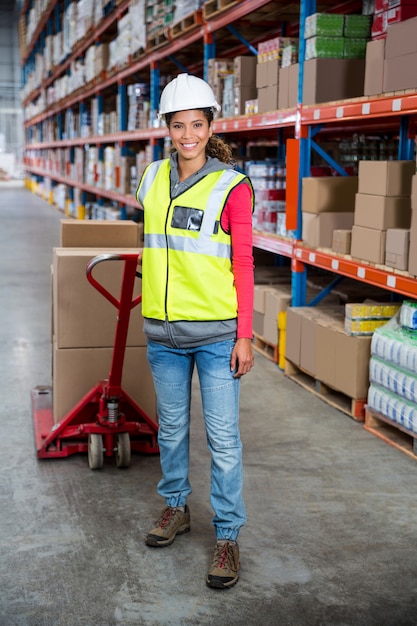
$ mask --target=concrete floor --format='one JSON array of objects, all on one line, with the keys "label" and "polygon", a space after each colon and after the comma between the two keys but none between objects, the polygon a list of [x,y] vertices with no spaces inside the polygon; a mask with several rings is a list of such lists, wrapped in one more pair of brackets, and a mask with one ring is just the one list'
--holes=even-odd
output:
[{"label": "concrete floor", "polygon": [[208,495],[209,466],[198,396],[194,400],[191,455],[191,479],[194,491],[189,501],[192,518],[192,532],[177,538],[173,545],[162,550],[146,548],[143,539],[163,505],[155,490],[160,471],[158,457],[134,455],[130,469],[118,470],[111,459],[100,472],[89,470],[86,455],[41,461],[36,458],[29,391],[35,386],[50,383],[50,269],[52,247],[58,244],[60,214],[39,198],[22,189],[1,188],[0,193],[0,240],[1,258],[0,289],[1,394],[0,521],[0,626],[204,626],[208,625],[237,626],[401,626],[417,624],[417,539],[416,462],[364,430],[361,425],[285,378],[273,363],[257,354],[255,369],[243,380],[241,426],[245,450],[245,488],[248,522],[240,536],[242,565],[240,582],[232,589],[220,592],[205,587],[205,575],[212,553],[214,539]]}]

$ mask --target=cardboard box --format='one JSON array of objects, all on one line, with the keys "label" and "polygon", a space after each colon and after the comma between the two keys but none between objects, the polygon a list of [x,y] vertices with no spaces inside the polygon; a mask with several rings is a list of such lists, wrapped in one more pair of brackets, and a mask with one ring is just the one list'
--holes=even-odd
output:
[{"label": "cardboard box", "polygon": [[412,211],[410,233],[409,255],[408,262],[408,271],[412,276],[417,276],[417,209],[413,209]]},{"label": "cardboard box", "polygon": [[280,73],[278,95],[278,109],[284,109],[289,108],[289,88],[290,66],[280,69]]},{"label": "cardboard box", "polygon": [[235,86],[233,91],[234,93],[234,116],[245,114],[245,104],[247,100],[257,99],[258,95],[258,91],[256,88],[255,84],[246,86],[248,85]]},{"label": "cardboard box", "polygon": [[350,254],[351,246],[351,230],[341,229],[335,229],[333,232],[332,249],[336,252],[342,254]]},{"label": "cardboard box", "polygon": [[365,72],[364,87],[364,95],[380,95],[383,91],[384,60],[385,48],[385,39],[379,39],[371,41],[367,42],[366,55]]},{"label": "cardboard box", "polygon": [[267,86],[274,85],[279,85],[280,69],[280,59],[274,59],[266,62],[267,68]]},{"label": "cardboard box", "polygon": [[385,260],[386,231],[379,230],[360,226],[353,226],[352,231],[351,256],[357,259],[367,261],[378,264],[384,264]]},{"label": "cardboard box", "polygon": [[291,304],[291,287],[284,285],[280,287],[272,289],[266,292],[264,327],[264,336],[265,341],[273,345],[278,345],[278,314],[287,310],[287,309]]},{"label": "cardboard box", "polygon": [[287,309],[286,330],[286,342],[285,355],[287,360],[299,367],[300,366],[301,346],[301,328],[302,312],[306,307],[290,307]]},{"label": "cardboard box", "polygon": [[258,336],[263,337],[264,331],[264,314],[257,311],[253,311],[253,332],[258,335]]},{"label": "cardboard box", "polygon": [[256,284],[254,288],[254,308],[253,306],[254,311],[264,314],[266,310],[266,301],[267,293],[271,291],[275,291],[277,289],[273,285],[269,284]]},{"label": "cardboard box", "polygon": [[233,74],[234,72],[234,86],[249,86],[256,87],[257,60],[257,56],[238,56],[234,58]]},{"label": "cardboard box", "polygon": [[[112,348],[77,348],[59,349],[55,343],[53,347],[53,411],[55,423],[61,420],[100,380],[107,379],[110,371],[112,355]],[[157,423],[157,409],[152,377],[146,355],[146,347],[127,347],[126,349],[122,379],[122,388],[145,412],[152,419]]]},{"label": "cardboard box", "polygon": [[334,212],[330,212],[318,214],[308,213],[303,212],[302,217],[303,222],[302,231],[302,239],[307,245],[315,248],[322,247],[332,248],[333,239],[333,232],[337,229],[349,230],[353,227],[354,215],[353,211],[344,213]]},{"label": "cardboard box", "polygon": [[416,165],[414,161],[359,161],[358,178],[359,176],[358,192],[364,194],[387,196],[410,196],[412,178],[416,170]]},{"label": "cardboard box", "polygon": [[84,220],[62,219],[60,225],[60,247],[73,248],[140,248],[140,232],[138,224],[130,220],[109,221],[107,220]]},{"label": "cardboard box", "polygon": [[305,62],[304,67],[303,97],[302,100],[303,104],[313,104],[362,96],[364,91],[365,59],[312,59]]},{"label": "cardboard box", "polygon": [[268,106],[267,87],[265,86],[266,87],[259,88],[257,92],[258,106],[258,113],[264,113],[268,111]]},{"label": "cardboard box", "polygon": [[317,343],[316,338],[317,319],[325,320],[328,324],[335,317],[342,320],[344,317],[344,305],[332,305],[330,306],[302,307],[288,307],[286,313],[286,358],[301,369],[314,377],[316,374],[316,362],[317,346],[320,351],[322,347]]},{"label": "cardboard box", "polygon": [[267,111],[274,111],[278,109],[279,89],[279,84],[271,85],[266,87]]},{"label": "cardboard box", "polygon": [[385,58],[389,59],[417,52],[417,39],[416,35],[417,29],[417,17],[402,22],[390,25],[387,29],[385,52]]},{"label": "cardboard box", "polygon": [[288,105],[289,109],[297,106],[298,98],[299,70],[299,63],[290,66],[289,83]]},{"label": "cardboard box", "polygon": [[385,59],[384,63],[383,78],[383,93],[406,89],[413,89],[417,87],[417,52],[405,55],[394,57],[389,59]]},{"label": "cardboard box", "polygon": [[354,399],[366,399],[369,385],[369,368],[371,337],[367,336],[356,336],[348,335],[344,329],[344,321],[341,319],[330,322],[327,319],[324,323],[318,322],[316,332],[317,349],[316,378],[336,390]]},{"label": "cardboard box", "polygon": [[108,66],[109,58],[109,44],[105,43],[101,43],[95,46],[95,76],[100,76],[101,73],[107,70]]},{"label": "cardboard box", "polygon": [[267,62],[260,62],[262,63],[257,63],[256,68],[256,86],[258,89],[267,86]]},{"label": "cardboard box", "polygon": [[355,203],[355,197],[358,187],[358,178],[355,176],[327,176],[325,177],[306,177],[302,179],[302,211],[310,213],[337,212],[345,212],[354,211]]},{"label": "cardboard box", "polygon": [[390,228],[409,228],[411,217],[411,201],[410,197],[404,196],[384,196],[356,193],[354,225],[382,230],[386,230]]},{"label": "cardboard box", "polygon": [[410,243],[410,229],[397,228],[393,229],[387,229],[386,242],[385,265],[401,270],[408,270],[409,245]]},{"label": "cardboard box", "polygon": [[[112,347],[114,343],[117,320],[117,309],[86,279],[86,266],[91,259],[102,253],[126,252],[126,249],[55,248],[53,252],[53,330],[58,348],[75,348]],[[118,300],[120,296],[124,266],[124,261],[111,260],[100,263],[93,268],[93,277]],[[143,321],[141,313],[140,303],[131,312],[126,346],[146,346],[146,338],[142,331]],[[141,294],[141,280],[136,279],[133,298]],[[136,250],[128,248],[129,253]]]}]

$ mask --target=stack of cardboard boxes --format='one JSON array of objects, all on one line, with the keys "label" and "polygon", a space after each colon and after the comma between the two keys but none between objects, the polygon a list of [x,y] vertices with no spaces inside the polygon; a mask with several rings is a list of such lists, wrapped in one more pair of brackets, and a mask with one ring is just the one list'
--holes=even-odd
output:
[{"label": "stack of cardboard boxes", "polygon": [[233,114],[236,116],[245,114],[246,101],[252,100],[257,97],[256,80],[256,56],[239,56],[234,58],[233,73],[234,78],[233,83],[233,95],[234,109]]},{"label": "stack of cardboard boxes", "polygon": [[[224,107],[223,95],[224,89],[224,79],[228,76],[232,76],[232,87],[229,89],[233,90],[233,81],[234,61],[230,59],[211,58],[213,59],[208,59],[208,66],[207,64],[208,74],[207,79],[215,95],[217,102],[222,106],[221,115],[222,117],[226,117],[227,111],[227,106]],[[232,102],[233,98],[230,98],[230,102]]]},{"label": "stack of cardboard boxes", "polygon": [[370,35],[370,16],[364,15],[345,16],[338,14],[330,14],[316,13],[306,18],[305,34],[306,40],[306,60],[304,66],[304,75],[302,100],[303,104],[314,104],[339,100],[363,95],[366,43]]},{"label": "stack of cardboard boxes", "polygon": [[255,285],[254,307],[253,318],[253,329],[256,335],[263,339],[266,343],[272,346],[278,346],[279,342],[278,317],[279,313],[285,312],[291,303],[291,284],[289,282],[284,284],[264,285]]},{"label": "stack of cardboard boxes", "polygon": [[[417,40],[416,36],[417,22],[417,16],[397,23],[388,24],[386,31],[386,39],[375,39],[367,43],[366,58],[366,65],[364,89],[364,96],[376,95],[406,89],[413,89],[417,87],[417,76],[416,72],[417,60]],[[414,2],[409,4],[414,10],[416,16],[417,8]]]},{"label": "stack of cardboard boxes", "polygon": [[366,398],[369,382],[369,364],[371,340],[371,336],[357,336],[349,335],[344,328],[345,322],[345,307],[341,305],[331,306],[305,307],[288,308],[286,326],[286,358],[288,362],[286,366],[287,374],[294,366],[302,371],[340,393],[357,400]]},{"label": "stack of cardboard boxes", "polygon": [[[87,281],[86,266],[91,259],[100,254],[127,252],[139,253],[139,226],[131,221],[103,222],[61,220],[61,245],[53,250],[52,277],[52,354],[53,410],[55,423],[59,421],[100,381],[107,378],[110,371],[117,320],[117,309]],[[146,341],[142,329],[141,308],[139,304],[131,312],[122,382],[123,388],[151,419],[156,420],[156,404],[151,374],[146,357]],[[119,299],[124,267],[124,261],[110,260],[95,265],[93,275],[115,298]],[[140,294],[141,284],[139,278],[135,287],[134,297]]]},{"label": "stack of cardboard boxes", "polygon": [[[297,95],[294,81],[292,84],[292,89],[291,106],[288,101],[289,97],[289,75],[290,71],[288,67],[284,73],[284,84],[281,86],[281,79],[282,59],[284,51],[288,47],[292,49],[297,46],[297,39],[282,37],[277,37],[259,44],[256,71],[256,81],[258,104],[258,112],[261,113],[296,105],[297,99]],[[293,76],[298,82],[298,71],[293,70]]]},{"label": "stack of cardboard boxes", "polygon": [[[390,233],[388,240],[388,248],[386,248],[387,233],[391,230],[403,229],[408,230],[410,226],[411,212],[411,183],[416,164],[412,161],[360,161],[359,166],[358,178],[359,182],[355,202],[354,225],[352,229],[351,255],[355,258],[377,264],[385,264],[387,250],[388,262],[399,268],[400,262],[396,255],[402,252],[394,246],[402,240],[406,243],[406,237],[396,232]],[[401,256],[404,257],[404,248]]]},{"label": "stack of cardboard boxes", "polygon": [[354,176],[327,176],[323,177],[307,177],[302,180],[302,239],[308,246],[317,248],[321,247],[332,248],[334,230],[350,230],[353,224],[355,196],[358,186],[358,179]]}]

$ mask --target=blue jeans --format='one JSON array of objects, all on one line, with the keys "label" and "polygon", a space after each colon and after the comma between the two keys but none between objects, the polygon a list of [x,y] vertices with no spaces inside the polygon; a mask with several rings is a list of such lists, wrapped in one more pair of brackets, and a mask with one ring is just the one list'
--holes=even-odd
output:
[{"label": "blue jeans", "polygon": [[233,378],[233,373],[230,369],[230,360],[234,344],[231,339],[193,348],[179,349],[148,341],[148,357],[156,390],[159,421],[158,437],[162,477],[158,485],[158,493],[164,497],[168,507],[184,506],[191,489],[189,478],[189,443],[192,376],[195,363],[198,372],[208,447],[211,454],[211,484],[210,499],[214,514],[213,522],[217,538],[235,540],[246,519],[242,493],[242,447],[239,429],[239,400],[240,380]]}]

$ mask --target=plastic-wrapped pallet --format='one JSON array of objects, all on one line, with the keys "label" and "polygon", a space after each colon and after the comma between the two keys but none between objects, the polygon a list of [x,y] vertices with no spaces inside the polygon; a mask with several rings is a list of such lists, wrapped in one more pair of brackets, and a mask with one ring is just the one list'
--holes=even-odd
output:
[{"label": "plastic-wrapped pallet", "polygon": [[417,310],[417,304],[407,302],[402,305],[400,310],[390,321],[374,332],[371,344],[370,377],[370,386],[368,394],[368,408],[376,411],[407,429],[413,432],[417,432],[417,332],[403,325],[403,321],[408,324],[413,323],[414,314]]}]

